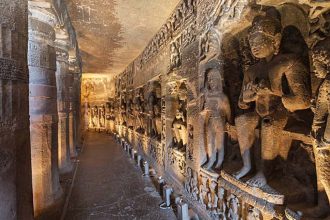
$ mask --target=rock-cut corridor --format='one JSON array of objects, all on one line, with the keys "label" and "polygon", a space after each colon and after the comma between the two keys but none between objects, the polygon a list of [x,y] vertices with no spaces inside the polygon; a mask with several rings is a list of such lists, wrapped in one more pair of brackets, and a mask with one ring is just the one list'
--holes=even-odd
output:
[{"label": "rock-cut corridor", "polygon": [[102,220],[109,220],[140,219],[147,220],[166,219],[170,220],[176,218],[172,210],[161,210],[158,205],[163,201],[149,178],[142,177],[142,171],[123,149],[119,144],[115,142],[113,137],[102,133],[91,132],[86,135],[85,143],[81,153],[78,158],[78,165],[74,182],[65,217],[64,220],[85,220],[89,219]]},{"label": "rock-cut corridor", "polygon": [[159,220],[309,220],[330,219],[330,0],[11,0],[0,0],[0,220],[103,220],[124,219]]}]

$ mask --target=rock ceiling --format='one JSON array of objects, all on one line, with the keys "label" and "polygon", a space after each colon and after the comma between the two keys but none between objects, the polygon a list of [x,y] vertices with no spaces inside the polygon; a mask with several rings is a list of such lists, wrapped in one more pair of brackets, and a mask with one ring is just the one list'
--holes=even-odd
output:
[{"label": "rock ceiling", "polygon": [[166,20],[179,2],[179,0],[108,0],[66,0],[68,5],[70,16],[77,33],[79,45],[82,54],[83,64],[83,73],[108,73],[112,75],[118,74],[124,70],[126,66],[138,56],[161,26]]}]

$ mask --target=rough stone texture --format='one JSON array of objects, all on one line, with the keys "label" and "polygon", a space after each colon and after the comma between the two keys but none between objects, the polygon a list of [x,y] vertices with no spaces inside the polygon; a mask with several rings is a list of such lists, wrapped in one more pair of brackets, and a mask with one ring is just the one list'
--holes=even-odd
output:
[{"label": "rough stone texture", "polygon": [[72,114],[73,120],[72,125],[73,127],[71,132],[73,144],[70,149],[71,149],[73,157],[76,156],[76,152],[75,152],[77,148],[81,148],[81,146],[83,139],[83,131],[84,117],[83,119],[84,114],[82,113],[84,110],[83,106],[81,106],[81,100],[82,72],[79,55],[78,58],[76,53],[74,56],[70,57],[69,76],[71,81],[70,85],[69,96],[68,102],[70,103],[70,114]]},{"label": "rough stone texture", "polygon": [[67,214],[65,219],[72,220],[95,219],[176,219],[172,210],[161,210],[158,206],[162,201],[158,193],[151,182],[148,178],[143,178],[141,170],[135,164],[125,153],[120,145],[115,142],[114,139],[104,134],[94,133],[87,133],[83,150],[79,157],[79,164],[75,182],[70,200]]},{"label": "rough stone texture", "polygon": [[32,163],[32,176],[35,216],[39,215],[61,197],[62,191],[59,181],[58,160],[58,123],[57,100],[56,77],[55,78],[56,64],[55,37],[55,32],[54,28],[56,24],[56,18],[54,12],[49,8],[45,8],[41,9],[33,5],[34,2],[29,1],[29,41],[28,60],[30,75],[29,79],[30,95],[30,125],[31,141]]},{"label": "rough stone texture", "polygon": [[28,37],[27,22],[27,1],[17,0],[6,0],[1,2],[0,7],[0,196],[1,200],[0,205],[0,220],[23,219],[32,219],[33,215],[32,198],[31,169],[31,161],[28,107],[28,79],[27,56],[27,43]]},{"label": "rough stone texture", "polygon": [[70,93],[69,83],[74,80],[67,76],[71,75],[69,72],[69,53],[68,55],[69,48],[69,44],[68,37],[69,36],[65,35],[64,39],[56,39],[56,61],[57,65],[56,72],[57,101],[58,115],[59,119],[58,126],[58,154],[59,168],[61,173],[69,172],[72,168],[72,164],[70,158],[70,122],[69,118],[70,104],[68,101],[71,94]]},{"label": "rough stone texture", "polygon": [[77,31],[79,45],[82,52],[82,58],[84,62],[83,73],[105,73],[113,75],[117,75],[138,55],[155,33],[160,26],[169,15],[179,1],[177,0],[155,0],[151,1],[147,0],[141,0],[137,1],[133,0],[66,0],[73,23]]},{"label": "rough stone texture", "polygon": [[[328,40],[330,36],[329,25],[329,3],[312,1],[288,1],[182,0],[143,51],[115,80],[115,95],[107,104],[114,110],[109,120],[115,123],[115,132],[148,160],[151,165],[175,187],[204,219],[300,219],[302,214],[306,217],[322,218],[329,217],[329,172],[328,83],[330,68]],[[96,114],[101,105],[88,111],[92,128],[102,115]]]}]

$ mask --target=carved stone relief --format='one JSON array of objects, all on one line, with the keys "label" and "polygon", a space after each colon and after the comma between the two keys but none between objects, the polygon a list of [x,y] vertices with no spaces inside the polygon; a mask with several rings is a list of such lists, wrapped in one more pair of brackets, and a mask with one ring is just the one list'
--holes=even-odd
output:
[{"label": "carved stone relief", "polygon": [[[329,22],[328,5],[321,2],[319,8],[316,3],[305,1],[300,5],[294,1],[277,3],[268,0],[252,1],[221,0],[213,1],[203,0],[195,1],[186,0],[181,2],[171,16],[144,51],[134,62],[135,77],[134,100],[122,99],[132,87],[123,86],[117,95],[124,110],[131,108],[127,106],[132,102],[131,112],[135,119],[136,136],[144,139],[145,143],[139,145],[150,159],[157,162],[161,169],[166,169],[166,175],[179,187],[184,186],[186,197],[195,206],[205,211],[209,219],[300,219],[302,215],[323,218],[328,216],[329,172],[327,141],[328,76],[330,63]],[[122,116],[120,126],[127,128],[130,120]],[[125,81],[127,77],[126,71],[118,77],[118,82]],[[298,210],[291,207],[303,207]],[[301,30],[306,26],[309,30]],[[193,67],[192,62],[198,63]],[[166,63],[167,70],[163,71]]]}]

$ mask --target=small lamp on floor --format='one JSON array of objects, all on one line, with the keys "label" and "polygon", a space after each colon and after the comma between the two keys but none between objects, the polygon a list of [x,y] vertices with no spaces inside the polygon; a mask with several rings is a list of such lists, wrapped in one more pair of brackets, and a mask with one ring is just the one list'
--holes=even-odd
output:
[{"label": "small lamp on floor", "polygon": [[146,161],[143,162],[144,170],[143,176],[146,177],[151,177],[154,176],[150,174],[149,165],[150,164]]},{"label": "small lamp on floor", "polygon": [[160,176],[161,177],[158,177],[159,191],[161,195],[161,197],[165,196],[163,194],[163,189],[165,184],[165,180]]},{"label": "small lamp on floor", "polygon": [[137,152],[137,151],[132,148],[131,156],[133,160],[135,160],[135,156]]},{"label": "small lamp on floor", "polygon": [[163,189],[164,200],[165,201],[158,206],[162,209],[167,209],[171,208],[171,195],[173,191],[172,187],[168,186],[170,185],[165,185]]},{"label": "small lamp on floor", "polygon": [[190,219],[189,214],[189,212],[188,203],[184,202],[184,201],[181,197],[177,197],[176,200],[177,207],[178,217],[179,220],[188,220]]},{"label": "small lamp on floor", "polygon": [[137,163],[138,167],[141,167],[141,162],[142,158],[141,155],[138,155],[137,158]]}]

